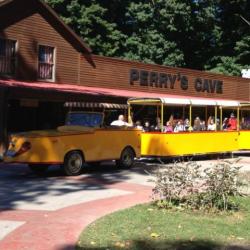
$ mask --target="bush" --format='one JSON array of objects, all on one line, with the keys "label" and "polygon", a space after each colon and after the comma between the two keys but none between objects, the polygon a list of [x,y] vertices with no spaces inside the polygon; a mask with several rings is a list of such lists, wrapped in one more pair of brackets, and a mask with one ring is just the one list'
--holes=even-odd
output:
[{"label": "bush", "polygon": [[237,205],[233,202],[232,197],[242,195],[239,189],[241,185],[238,177],[240,167],[236,165],[236,161],[221,161],[208,168],[205,168],[195,162],[189,162],[185,163],[179,162],[164,167],[160,167],[153,173],[155,185],[153,191],[154,199],[158,199],[157,203],[159,207],[170,208],[176,207],[181,208],[212,210],[226,210],[237,209]]}]

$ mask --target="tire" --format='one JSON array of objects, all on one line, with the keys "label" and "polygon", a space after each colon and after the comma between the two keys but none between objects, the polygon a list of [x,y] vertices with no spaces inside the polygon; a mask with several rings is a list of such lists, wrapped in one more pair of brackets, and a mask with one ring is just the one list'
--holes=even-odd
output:
[{"label": "tire", "polygon": [[40,176],[45,175],[45,173],[46,173],[48,169],[48,165],[38,164],[30,164],[28,165],[31,171]]},{"label": "tire", "polygon": [[71,176],[75,176],[81,174],[82,168],[84,163],[84,159],[82,153],[78,151],[71,151],[73,152],[69,152],[65,157],[64,163],[62,167],[63,170],[66,175]]},{"label": "tire", "polygon": [[135,154],[132,148],[128,147],[126,147],[121,153],[120,159],[116,161],[116,165],[121,168],[131,168],[134,163]]}]

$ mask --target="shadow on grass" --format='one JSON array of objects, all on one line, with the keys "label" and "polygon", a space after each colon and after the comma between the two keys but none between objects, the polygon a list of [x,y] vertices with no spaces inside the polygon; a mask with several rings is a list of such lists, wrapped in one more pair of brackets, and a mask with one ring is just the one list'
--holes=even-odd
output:
[{"label": "shadow on grass", "polygon": [[83,247],[67,246],[57,249],[60,250],[69,250],[73,249],[80,250],[107,250],[107,249],[111,250],[120,249],[143,250],[199,250],[249,250],[250,246],[228,245],[228,246],[220,244],[221,243],[214,242],[207,240],[195,240],[191,241],[183,240],[170,241],[150,240],[136,240],[132,242],[129,246],[127,245],[121,248],[122,247],[112,245],[103,247],[89,246]]}]

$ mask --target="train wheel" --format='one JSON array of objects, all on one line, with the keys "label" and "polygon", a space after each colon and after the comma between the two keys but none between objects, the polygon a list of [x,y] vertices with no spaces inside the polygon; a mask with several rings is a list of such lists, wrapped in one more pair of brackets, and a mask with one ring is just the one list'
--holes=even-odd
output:
[{"label": "train wheel", "polygon": [[120,159],[116,161],[116,165],[119,167],[124,168],[128,168],[132,167],[132,166],[134,162],[135,154],[133,149],[129,147],[126,147],[121,153]]},{"label": "train wheel", "polygon": [[40,176],[45,174],[46,173],[48,169],[48,165],[38,164],[30,164],[28,165],[29,167],[32,171],[33,172],[38,175]]},{"label": "train wheel", "polygon": [[70,152],[66,155],[63,166],[62,167],[65,174],[69,176],[75,176],[80,174],[81,173],[84,161],[82,153],[78,151],[73,151],[71,152]]}]

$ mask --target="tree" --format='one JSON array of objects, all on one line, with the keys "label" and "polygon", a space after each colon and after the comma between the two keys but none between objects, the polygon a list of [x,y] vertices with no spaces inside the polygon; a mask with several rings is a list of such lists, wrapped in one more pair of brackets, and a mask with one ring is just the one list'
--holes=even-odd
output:
[{"label": "tree", "polygon": [[81,36],[92,49],[94,53],[107,56],[113,56],[150,63],[212,71],[230,75],[240,75],[241,69],[249,67],[250,47],[250,27],[242,20],[241,15],[250,20],[250,0],[46,0],[55,11],[60,14],[66,23],[72,27],[77,34]]},{"label": "tree", "polygon": [[213,57],[211,57],[210,64],[207,64],[206,67],[208,69],[230,75],[240,75],[241,69],[249,67],[250,62],[249,58],[250,48],[249,42],[250,32],[250,27],[241,19],[241,15],[250,20],[250,2],[247,0],[219,0],[216,6],[217,8],[217,12],[216,16],[219,26],[220,34],[218,41],[217,50]]},{"label": "tree", "polygon": [[88,45],[92,48],[93,52],[101,55],[112,56],[117,56],[120,54],[119,50],[123,41],[126,37],[117,29],[117,25],[108,21],[107,15],[107,9],[102,6],[97,2],[101,1],[83,0],[69,0],[65,1],[61,0],[47,0],[47,3],[59,13],[67,24],[72,27],[73,30],[85,40]]}]

